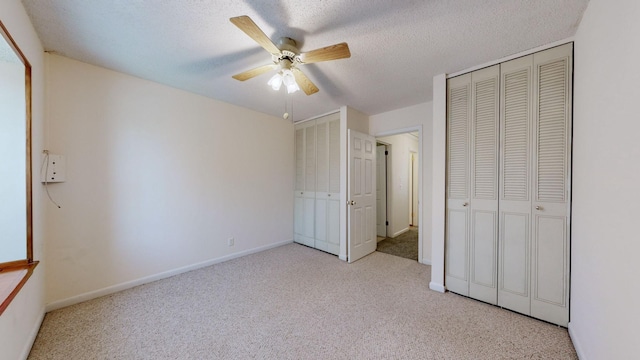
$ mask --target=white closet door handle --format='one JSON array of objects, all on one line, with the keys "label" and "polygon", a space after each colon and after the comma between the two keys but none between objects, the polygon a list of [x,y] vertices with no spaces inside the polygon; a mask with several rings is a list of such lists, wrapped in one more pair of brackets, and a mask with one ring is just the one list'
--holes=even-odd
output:
[{"label": "white closet door handle", "polygon": [[465,202],[461,205],[464,207],[468,206],[468,204],[469,203]]},{"label": "white closet door handle", "polygon": [[538,206],[535,207],[536,210],[543,210],[543,207],[538,205]]}]

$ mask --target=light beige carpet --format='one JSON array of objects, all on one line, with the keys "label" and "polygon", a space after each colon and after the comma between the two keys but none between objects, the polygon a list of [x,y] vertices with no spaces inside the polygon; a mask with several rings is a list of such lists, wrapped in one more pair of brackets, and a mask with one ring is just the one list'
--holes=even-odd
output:
[{"label": "light beige carpet", "polygon": [[429,290],[430,268],[415,261],[377,252],[351,264],[340,261],[334,256],[296,244],[292,244],[198,270],[48,313],[28,359],[363,359],[577,359],[576,354],[565,329],[450,293],[442,294]]}]

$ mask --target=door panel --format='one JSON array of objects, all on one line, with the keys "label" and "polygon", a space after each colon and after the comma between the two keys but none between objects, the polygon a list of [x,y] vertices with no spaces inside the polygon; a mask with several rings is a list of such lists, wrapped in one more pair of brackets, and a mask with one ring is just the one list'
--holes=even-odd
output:
[{"label": "door panel", "polygon": [[497,232],[498,226],[497,211],[485,211],[472,209],[471,234],[472,239],[470,252],[471,256],[469,292],[469,296],[489,303],[496,304],[497,300],[497,242],[498,236]]},{"label": "door panel", "polygon": [[[304,221],[301,220],[304,218],[304,198],[301,196],[295,196],[294,199],[294,237],[298,242],[297,237],[303,234]],[[303,194],[301,191],[299,194]]]},{"label": "door panel", "polygon": [[328,201],[328,212],[327,219],[328,223],[327,238],[327,250],[328,252],[336,255],[339,254],[340,246],[340,205],[339,196],[337,196],[332,199]]},{"label": "door panel", "polygon": [[317,196],[315,202],[315,248],[325,251],[327,251],[327,211],[327,199],[322,199]]},{"label": "door panel", "polygon": [[464,295],[468,295],[468,256],[467,225],[468,221],[467,218],[468,210],[454,210],[452,209],[447,212],[447,230],[449,241],[446,248],[446,261],[447,286],[448,290],[456,292]]},{"label": "door panel", "polygon": [[376,231],[376,197],[375,160],[376,156],[375,147],[375,139],[371,136],[349,129],[348,134],[349,141],[348,146],[349,187],[348,196],[349,204],[348,217],[348,261],[353,262],[375,251],[377,243],[375,235]]},{"label": "door panel", "polygon": [[566,242],[566,225],[564,217],[553,217],[536,215],[536,240],[534,243],[534,258],[537,266],[534,267],[533,286],[534,299],[561,306],[565,306],[565,291],[566,285],[563,276],[566,270],[567,264],[565,260],[567,253],[565,246]]},{"label": "door panel", "polygon": [[529,280],[530,276],[529,272],[530,246],[529,236],[530,232],[529,213],[512,213],[502,212],[501,223],[500,249],[499,252],[499,285],[498,302],[500,306],[529,315],[530,309]]}]

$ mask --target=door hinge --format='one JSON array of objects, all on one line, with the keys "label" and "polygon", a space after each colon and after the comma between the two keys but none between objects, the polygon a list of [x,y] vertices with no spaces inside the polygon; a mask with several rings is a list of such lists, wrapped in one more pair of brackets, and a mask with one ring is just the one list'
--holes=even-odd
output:
[{"label": "door hinge", "polygon": [[388,155],[388,151],[385,150],[385,155],[387,156]]},{"label": "door hinge", "polygon": [[390,225],[389,224],[388,220],[387,222],[386,220],[386,226]]}]

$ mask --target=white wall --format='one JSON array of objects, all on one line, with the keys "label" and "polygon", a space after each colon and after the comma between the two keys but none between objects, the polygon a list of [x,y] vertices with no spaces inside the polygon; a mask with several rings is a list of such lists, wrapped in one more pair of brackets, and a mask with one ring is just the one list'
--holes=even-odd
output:
[{"label": "white wall", "polygon": [[[48,55],[47,93],[50,130],[49,149],[52,153],[65,155],[67,162],[66,182],[49,185],[52,195],[63,207],[52,211],[48,219],[47,268],[47,302],[50,309],[70,304],[189,268],[291,241],[293,237],[293,125],[288,121],[59,56]],[[235,237],[235,246],[229,247],[226,240]]]},{"label": "white wall", "polygon": [[378,137],[377,140],[386,144],[390,145],[387,149],[389,152],[387,167],[387,207],[388,209],[387,218],[389,222],[388,233],[389,237],[395,237],[409,230],[411,220],[410,215],[409,198],[411,194],[410,183],[409,155],[412,151],[418,153],[419,144],[416,138],[408,134],[400,134],[396,135]]},{"label": "white wall", "polygon": [[25,189],[26,173],[25,168],[26,158],[24,133],[26,133],[25,92],[25,66],[19,62],[6,62],[0,60],[0,153],[3,157],[2,166],[0,166],[0,177],[2,181],[0,187],[0,236],[0,263],[18,260],[27,258],[26,249],[26,204]]},{"label": "white wall", "polygon": [[[0,356],[4,359],[22,359],[26,358],[44,315],[44,262],[41,262],[25,285],[0,317]],[[0,19],[8,30],[32,66],[32,153],[37,154],[41,153],[43,140],[44,78],[43,49],[20,1],[16,0],[2,0],[0,4]],[[34,258],[42,261],[44,238],[44,201],[42,189],[38,182],[34,180],[33,187],[33,234]],[[39,165],[38,156],[34,155],[32,173],[36,174]]]},{"label": "white wall", "polygon": [[434,77],[433,82],[433,103],[431,148],[432,152],[431,165],[432,163],[431,194],[431,219],[432,263],[430,289],[445,293],[444,279],[445,275],[444,263],[445,253],[445,208],[446,152],[446,97],[447,95],[446,74],[441,74]]},{"label": "white wall", "polygon": [[419,256],[419,261],[430,265],[432,260],[431,249],[431,226],[432,210],[431,206],[432,200],[432,149],[431,142],[432,120],[433,116],[432,109],[432,102],[426,102],[420,104],[384,113],[370,116],[369,121],[369,133],[375,136],[386,135],[406,129],[410,129],[421,128],[422,148],[418,153],[421,166],[421,195],[422,197],[419,233],[422,240],[421,249],[421,253]]},{"label": "white wall", "polygon": [[638,336],[640,284],[637,277],[640,272],[640,233],[638,229],[638,214],[640,174],[640,113],[637,107],[640,96],[640,68],[637,63],[640,56],[640,3],[636,0],[623,0],[615,1],[591,0],[575,37],[575,57],[573,143],[573,178],[570,334],[582,359],[626,359],[637,358],[640,351]]}]

